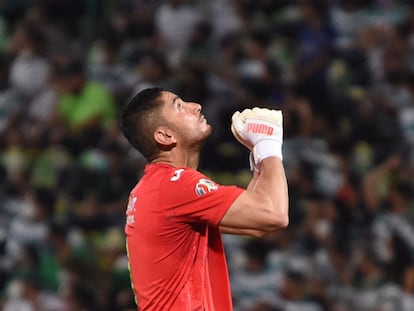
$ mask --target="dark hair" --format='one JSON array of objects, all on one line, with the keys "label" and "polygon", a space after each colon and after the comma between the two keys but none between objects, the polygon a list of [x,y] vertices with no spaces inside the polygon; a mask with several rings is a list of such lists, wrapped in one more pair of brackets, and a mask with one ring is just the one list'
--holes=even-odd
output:
[{"label": "dark hair", "polygon": [[85,74],[85,65],[83,61],[79,59],[75,58],[70,58],[66,60],[65,60],[61,63],[56,63],[55,66],[55,72],[57,76],[62,78],[76,76]]},{"label": "dark hair", "polygon": [[140,152],[150,163],[158,153],[157,145],[152,136],[154,128],[158,125],[154,117],[153,112],[155,111],[161,106],[162,102],[160,99],[161,93],[165,90],[161,88],[149,88],[141,91],[134,96],[126,105],[121,115],[120,126],[124,135],[132,146]]}]

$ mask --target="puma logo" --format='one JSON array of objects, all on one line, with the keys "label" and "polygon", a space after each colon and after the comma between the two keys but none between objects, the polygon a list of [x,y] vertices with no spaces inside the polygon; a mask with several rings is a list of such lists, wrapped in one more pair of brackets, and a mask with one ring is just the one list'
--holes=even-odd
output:
[{"label": "puma logo", "polygon": [[260,134],[269,135],[269,136],[273,134],[274,128],[270,126],[264,125],[266,124],[254,123],[248,123],[247,126],[247,133],[251,133]]}]

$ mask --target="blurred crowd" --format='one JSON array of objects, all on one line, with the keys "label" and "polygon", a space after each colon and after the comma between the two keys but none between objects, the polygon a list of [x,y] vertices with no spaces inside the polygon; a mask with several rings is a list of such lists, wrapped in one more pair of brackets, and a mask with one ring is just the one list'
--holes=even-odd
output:
[{"label": "blurred crowd", "polygon": [[414,1],[405,0],[98,0],[0,0],[0,309],[7,311],[26,311],[134,310],[134,300],[130,286],[123,230],[128,194],[141,175],[146,161],[128,146],[118,127],[118,116],[127,100],[143,88],[161,86],[178,94],[185,100],[199,102],[214,131],[202,154],[200,169],[220,183],[245,186],[249,179],[248,152],[234,140],[229,129],[231,114],[236,110],[256,106],[282,109],[284,114],[284,160],[290,191],[290,223],[287,229],[259,239],[227,235],[224,238],[236,311],[414,311]]}]

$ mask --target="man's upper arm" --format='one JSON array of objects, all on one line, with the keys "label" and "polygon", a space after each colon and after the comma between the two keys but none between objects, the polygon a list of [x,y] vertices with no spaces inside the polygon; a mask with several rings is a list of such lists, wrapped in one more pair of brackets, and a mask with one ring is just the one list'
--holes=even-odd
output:
[{"label": "man's upper arm", "polygon": [[259,195],[253,192],[248,191],[244,191],[232,204],[223,217],[220,223],[221,226],[232,228],[265,230],[265,228],[271,226],[273,222],[271,221],[272,215],[270,211],[266,208],[265,199],[259,197]]},{"label": "man's upper arm", "polygon": [[251,185],[234,201],[221,220],[220,225],[226,227],[244,229],[251,229],[263,231],[272,231],[281,228],[286,227],[288,223],[288,198],[286,181],[283,168],[279,160],[269,158],[262,162],[262,171],[258,177],[251,180],[255,183]]}]

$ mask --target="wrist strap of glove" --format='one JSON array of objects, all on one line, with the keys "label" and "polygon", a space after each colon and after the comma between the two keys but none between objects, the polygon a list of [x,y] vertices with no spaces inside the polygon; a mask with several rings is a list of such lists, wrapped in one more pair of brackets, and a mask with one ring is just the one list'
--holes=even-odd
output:
[{"label": "wrist strap of glove", "polygon": [[254,169],[259,168],[261,161],[268,157],[275,156],[282,160],[283,160],[282,148],[282,144],[276,141],[272,140],[262,140],[257,143],[253,148],[252,152],[253,156],[253,162],[254,166],[253,167]]}]

